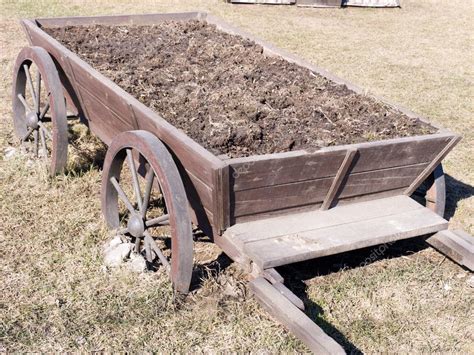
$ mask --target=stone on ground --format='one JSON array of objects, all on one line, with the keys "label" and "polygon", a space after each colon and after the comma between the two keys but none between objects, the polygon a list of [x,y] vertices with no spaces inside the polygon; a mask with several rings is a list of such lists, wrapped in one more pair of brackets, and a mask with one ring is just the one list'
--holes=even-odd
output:
[{"label": "stone on ground", "polygon": [[129,256],[131,251],[133,247],[133,243],[122,243],[112,248],[108,248],[105,252],[104,261],[105,265],[109,267],[116,267],[123,263],[124,260]]}]

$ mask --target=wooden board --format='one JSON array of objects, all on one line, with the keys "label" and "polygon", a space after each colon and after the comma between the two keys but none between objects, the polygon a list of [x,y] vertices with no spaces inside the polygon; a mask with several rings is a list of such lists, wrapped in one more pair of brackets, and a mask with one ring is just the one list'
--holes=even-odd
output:
[{"label": "wooden board", "polygon": [[469,269],[469,270],[474,271],[474,237],[461,230],[457,230],[453,231],[449,230],[445,230],[435,234],[426,240],[427,243],[457,263]]},{"label": "wooden board", "polygon": [[259,277],[250,282],[250,287],[259,303],[279,322],[306,344],[311,351],[317,354],[346,354],[340,345],[326,334],[309,318],[289,300],[262,277]]},{"label": "wooden board", "polygon": [[285,5],[290,5],[294,4],[297,0],[229,0],[230,3],[234,3],[253,4],[266,4]]},{"label": "wooden board", "polygon": [[324,8],[331,7],[341,7],[342,3],[342,0],[297,0],[297,6],[302,7],[320,7]]},{"label": "wooden board", "polygon": [[323,202],[343,161],[348,150],[357,150],[357,154],[349,170],[347,179],[342,182],[337,198],[344,199],[391,190],[398,194],[401,188],[408,189],[433,160],[448,146],[447,152],[452,149],[453,134],[441,134],[431,136],[404,138],[371,143],[357,144],[337,147],[325,148],[313,153],[290,152],[279,155],[271,155],[225,160],[230,165],[231,221],[240,217],[256,215],[301,206],[315,205]]},{"label": "wooden board", "polygon": [[396,196],[387,198],[353,204],[325,211],[315,211],[278,217],[238,224],[228,229],[224,234],[237,245],[262,269],[269,268],[370,246],[374,245],[436,232],[447,228],[448,222],[433,212],[422,206],[407,196]]}]

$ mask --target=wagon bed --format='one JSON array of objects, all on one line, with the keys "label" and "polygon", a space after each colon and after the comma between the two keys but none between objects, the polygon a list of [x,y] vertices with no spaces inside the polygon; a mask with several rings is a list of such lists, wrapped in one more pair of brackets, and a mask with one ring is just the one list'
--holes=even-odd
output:
[{"label": "wagon bed", "polygon": [[[435,134],[329,147],[310,152],[305,150],[238,158],[214,155],[108,79],[43,31],[43,27],[100,24],[151,24],[169,20],[184,21],[193,19],[215,24],[218,29],[250,39],[261,45],[266,55],[279,57],[302,66],[360,94],[365,93],[362,89],[302,60],[204,13],[182,13],[177,14],[83,17],[26,20],[22,22],[32,47],[24,52],[25,59],[16,66],[16,73],[28,75],[23,63],[40,62],[40,68],[46,73],[56,70],[69,108],[77,113],[109,148],[104,166],[102,196],[104,214],[109,226],[128,234],[147,245],[147,258],[155,255],[171,272],[171,277],[179,291],[188,291],[192,269],[192,254],[191,221],[208,235],[228,255],[252,275],[252,288],[263,305],[270,308],[274,315],[304,341],[312,350],[336,353],[343,351],[298,309],[305,308],[301,301],[284,286],[283,280],[273,267],[439,231],[447,229],[447,221],[442,217],[444,210],[444,177],[440,162],[459,141],[460,136],[439,127]],[[141,200],[133,207],[119,186],[121,165],[127,158],[136,182],[141,174],[147,181],[145,196],[156,178],[171,207],[167,220],[174,234],[187,238],[173,238],[173,253],[183,249],[178,263],[173,255],[170,263],[156,246],[149,250],[151,240],[145,229],[152,225],[166,222],[164,217],[144,220]],[[29,106],[22,101],[26,79],[19,75],[13,90],[15,116],[25,114],[37,128],[37,117],[24,110]],[[131,214],[126,228],[120,228],[116,199],[123,198]],[[53,173],[64,161],[64,147],[59,145],[53,153]],[[425,184],[423,206],[409,197]],[[422,118],[406,109],[377,98],[409,116],[427,122]],[[65,111],[55,96],[60,95],[55,91],[50,101],[58,111]],[[57,146],[61,131],[56,125],[52,134]],[[27,128],[17,126],[17,134],[22,138]],[[138,183],[134,187],[136,196],[142,196]],[[50,75],[49,85],[55,77]],[[49,63],[41,67],[41,61]]]}]

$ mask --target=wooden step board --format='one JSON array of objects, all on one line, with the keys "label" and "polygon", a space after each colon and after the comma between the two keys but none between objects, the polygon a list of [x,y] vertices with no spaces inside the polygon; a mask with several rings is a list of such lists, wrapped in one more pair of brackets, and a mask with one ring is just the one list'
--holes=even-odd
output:
[{"label": "wooden step board", "polygon": [[447,221],[407,196],[402,195],[338,207],[325,211],[320,210],[293,214],[256,221],[237,224],[226,230],[225,235],[230,241],[260,267],[264,269],[348,251],[436,232],[447,229],[448,225]]}]

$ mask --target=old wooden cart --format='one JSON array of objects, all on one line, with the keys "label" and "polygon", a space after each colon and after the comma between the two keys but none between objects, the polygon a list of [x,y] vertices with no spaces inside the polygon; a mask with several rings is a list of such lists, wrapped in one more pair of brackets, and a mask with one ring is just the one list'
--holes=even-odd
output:
[{"label": "old wooden cart", "polygon": [[[231,258],[247,270],[252,279],[251,287],[259,301],[314,351],[342,352],[341,346],[324,334],[301,310],[304,304],[284,286],[282,278],[274,268],[283,265],[397,240],[436,232],[447,228],[447,221],[443,219],[445,191],[441,161],[461,138],[439,127],[436,134],[325,148],[313,152],[299,151],[232,159],[212,154],[94,69],[42,30],[50,26],[101,24],[153,24],[161,21],[198,19],[215,25],[221,30],[248,38],[263,46],[265,55],[282,57],[360,93],[361,89],[269,44],[240,31],[206,13],[180,13],[127,16],[49,18],[22,21],[31,46],[23,49],[17,59],[14,76],[13,99],[15,130],[22,141],[32,140],[37,153],[40,141],[44,154],[49,156],[51,174],[59,173],[66,164],[68,147],[66,106],[82,118],[99,138],[109,146],[103,169],[102,203],[104,216],[110,226],[131,238],[150,261],[157,260],[170,271],[170,276],[176,290],[186,294],[189,288],[193,266],[193,247],[192,224],[199,227]],[[165,224],[169,225],[171,237],[171,256],[165,254],[158,246],[149,230]],[[166,212],[162,216],[149,215],[151,190],[157,185],[166,202]],[[121,186],[120,174],[125,161],[130,166],[136,203],[132,203]],[[421,185],[425,186],[423,206],[410,197]],[[125,215],[119,215],[118,200],[123,201],[128,211]],[[38,68],[38,79],[34,82],[29,68],[34,65]],[[46,88],[47,98],[41,105],[40,88]],[[407,115],[423,120],[407,109],[396,107]],[[46,116],[50,119],[52,129],[46,127]]]}]

